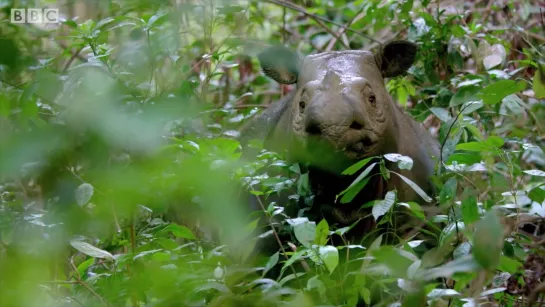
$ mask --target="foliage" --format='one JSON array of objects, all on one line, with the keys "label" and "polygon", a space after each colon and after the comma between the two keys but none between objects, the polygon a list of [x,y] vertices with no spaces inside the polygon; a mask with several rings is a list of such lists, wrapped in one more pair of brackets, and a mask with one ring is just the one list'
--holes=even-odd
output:
[{"label": "foliage", "polygon": [[[74,18],[71,7],[60,8],[67,18],[57,25],[11,24],[9,18],[10,8],[52,6],[51,1],[0,1],[0,56],[0,306],[153,306],[316,305],[355,306],[359,299],[376,306],[475,306],[486,301],[501,306],[521,306],[522,302],[536,302],[543,291],[545,192],[544,177],[545,59],[542,48],[545,25],[539,7],[531,1],[510,1],[502,7],[495,2],[431,1],[322,1],[175,1],[116,0],[88,4],[84,12],[89,18]],[[397,176],[409,184],[422,198],[423,202],[399,203],[395,191],[361,207],[370,207],[379,227],[397,228],[393,212],[403,212],[421,221],[399,244],[391,245],[385,235],[368,234],[370,245],[352,241],[344,235],[350,227],[337,228],[323,220],[315,222],[302,211],[291,212],[289,203],[274,202],[278,193],[288,193],[290,201],[301,200],[313,204],[307,175],[299,165],[286,162],[281,154],[260,149],[263,144],[253,143],[260,153],[255,161],[243,160],[237,139],[240,127],[258,112],[291,89],[264,78],[255,55],[269,44],[283,43],[303,54],[331,50],[377,48],[379,43],[401,37],[419,44],[418,60],[406,76],[386,81],[389,92],[414,118],[423,123],[441,141],[441,158],[434,181],[439,195],[428,195],[406,177],[386,168],[391,162],[406,170],[413,167],[412,159],[394,153],[362,160],[343,172],[360,176],[338,196],[340,203],[350,202],[367,183],[371,169],[378,168],[385,180]],[[260,207],[281,232],[293,238],[257,266],[246,262],[255,244],[254,231],[271,235],[271,228],[257,229],[258,221],[238,195],[240,184],[259,199]],[[434,246],[416,238],[417,232],[434,236]],[[277,280],[266,274],[279,265],[281,269]]]}]

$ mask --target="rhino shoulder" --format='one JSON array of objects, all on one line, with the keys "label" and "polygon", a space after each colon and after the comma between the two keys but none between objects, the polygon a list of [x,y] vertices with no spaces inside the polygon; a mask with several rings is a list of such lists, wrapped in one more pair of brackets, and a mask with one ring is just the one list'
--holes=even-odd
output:
[{"label": "rhino shoulder", "polygon": [[251,140],[256,139],[266,141],[271,137],[278,124],[285,115],[291,100],[293,100],[294,92],[287,95],[283,98],[273,103],[259,115],[244,125],[240,132],[239,141],[242,147],[246,147]]}]

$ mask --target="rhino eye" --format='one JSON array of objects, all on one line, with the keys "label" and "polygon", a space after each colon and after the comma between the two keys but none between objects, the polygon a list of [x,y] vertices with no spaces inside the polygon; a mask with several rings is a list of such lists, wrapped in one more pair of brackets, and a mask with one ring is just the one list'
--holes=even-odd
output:
[{"label": "rhino eye", "polygon": [[299,103],[299,106],[300,112],[303,112],[305,108],[306,104],[305,101],[301,100]]},{"label": "rhino eye", "polygon": [[373,106],[376,106],[376,99],[375,95],[370,95],[368,99],[369,103]]}]

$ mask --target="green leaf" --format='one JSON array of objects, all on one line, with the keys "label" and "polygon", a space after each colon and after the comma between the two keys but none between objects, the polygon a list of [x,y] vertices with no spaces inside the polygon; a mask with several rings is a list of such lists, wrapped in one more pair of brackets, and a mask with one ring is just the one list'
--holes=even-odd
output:
[{"label": "green leaf", "polygon": [[521,266],[522,268],[522,264],[518,261],[502,255],[500,258],[499,267],[498,265],[498,270],[512,274],[516,273]]},{"label": "green leaf", "polygon": [[375,162],[370,165],[353,181],[348,188],[341,192],[339,195],[341,195],[347,192],[348,190],[359,182],[363,180],[372,170],[373,168],[377,163]]},{"label": "green leaf", "polygon": [[193,240],[197,239],[196,238],[190,229],[184,226],[176,224],[169,224],[169,225],[161,230],[161,233],[168,233],[168,232],[172,233],[175,237],[179,238],[183,238]]},{"label": "green leaf", "polygon": [[95,260],[95,258],[89,258],[78,265],[77,270],[80,276],[83,276],[86,272],[89,267],[94,264]]},{"label": "green leaf", "polygon": [[302,223],[298,223],[294,225],[293,226],[295,236],[300,243],[305,247],[309,247],[312,242],[316,239],[316,222],[306,221]]},{"label": "green leaf", "polygon": [[317,289],[317,290],[320,294],[321,295],[325,295],[326,291],[326,288],[324,284],[319,278],[320,276],[318,275],[316,275],[312,277],[307,281],[307,288],[305,289],[310,290]]},{"label": "green leaf", "polygon": [[512,80],[501,80],[497,82],[488,86],[481,91],[480,96],[485,104],[495,104],[499,102],[504,98],[509,95],[520,92],[526,88],[526,83],[523,81],[516,82]]},{"label": "green leaf", "polygon": [[151,257],[151,258],[153,261],[162,262],[168,262],[172,260],[171,256],[169,252],[155,252]]},{"label": "green leaf", "polygon": [[380,163],[379,166],[380,173],[382,177],[386,180],[389,180],[390,178],[390,170],[387,169],[384,163]]},{"label": "green leaf", "polygon": [[457,188],[457,184],[458,182],[456,178],[457,177],[451,177],[445,183],[442,188],[439,195],[440,197],[440,202],[441,204],[445,204],[446,202],[451,200],[455,198]]},{"label": "green leaf", "polygon": [[424,220],[425,220],[425,215],[423,210],[419,204],[415,202],[411,202],[405,203],[401,202],[396,205],[401,206],[403,206],[409,209],[415,216]]},{"label": "green leaf", "polygon": [[503,146],[504,142],[502,138],[496,136],[492,136],[487,139],[488,140],[477,142],[473,142],[463,143],[456,145],[456,149],[459,150],[473,151],[482,152],[486,152],[493,151]]},{"label": "green leaf", "polygon": [[376,260],[385,265],[390,269],[392,274],[397,277],[402,277],[406,276],[407,270],[414,262],[418,260],[416,256],[412,253],[402,249],[396,248],[390,245],[386,245],[381,247],[378,249],[373,251],[372,255]]},{"label": "green leaf", "polygon": [[316,231],[315,244],[318,245],[322,246],[326,244],[328,240],[329,232],[329,226],[326,220],[322,219],[318,224],[316,228]]},{"label": "green leaf", "polygon": [[348,203],[352,201],[362,189],[366,186],[370,179],[369,177],[368,177],[358,183],[347,191],[346,192],[342,197],[340,201],[342,203]]},{"label": "green leaf", "polygon": [[168,14],[163,14],[161,15],[153,15],[148,21],[147,26],[150,28],[161,25],[163,23],[168,19]]},{"label": "green leaf", "polygon": [[111,17],[107,17],[109,18],[106,18],[100,21],[96,24],[96,28],[99,29],[108,24],[114,21],[115,19]]},{"label": "green leaf", "polygon": [[513,94],[511,94],[502,99],[502,105],[504,106],[516,115],[520,115],[524,113],[524,103],[517,95]]},{"label": "green leaf", "polygon": [[371,294],[369,289],[365,287],[361,287],[363,288],[360,288],[360,294],[362,297],[364,301],[367,305],[370,305],[371,303]]},{"label": "green leaf", "polygon": [[478,95],[480,88],[481,87],[475,86],[466,86],[459,88],[459,90],[452,96],[450,101],[449,106],[450,107],[458,106],[470,101],[475,101],[480,99],[478,99]]},{"label": "green leaf", "polygon": [[[303,257],[308,253],[308,250],[306,249],[300,248],[302,249],[298,249],[284,264],[281,270],[282,272],[287,268],[297,261],[304,258]],[[283,283],[281,282],[280,282],[281,284]]]},{"label": "green leaf", "polygon": [[297,182],[297,194],[302,195],[308,195],[308,192],[309,194],[311,190],[310,188],[308,172],[300,175],[299,178]]},{"label": "green leaf", "polygon": [[465,103],[462,107],[462,114],[465,115],[469,114],[479,109],[484,106],[483,102],[480,100],[476,101],[469,101]]},{"label": "green leaf", "polygon": [[324,263],[330,274],[334,271],[337,266],[339,262],[339,255],[338,250],[334,246],[328,245],[326,246],[321,246],[319,249],[319,253],[320,257]]},{"label": "green leaf", "polygon": [[[450,133],[445,141],[442,153],[442,157],[443,161],[446,161],[450,159],[450,158],[453,154],[456,146],[460,140],[461,137],[463,133],[463,130],[459,128],[454,128],[453,133]],[[479,157],[479,162],[480,160],[480,155]]]},{"label": "green leaf", "polygon": [[92,185],[88,183],[84,183],[79,186],[78,187],[75,192],[75,197],[77,204],[81,207],[82,207],[88,203],[92,197],[94,193],[94,189]]},{"label": "green leaf", "polygon": [[481,133],[479,129],[475,126],[471,124],[466,123],[465,125],[465,129],[467,129],[477,140],[482,141],[484,140],[484,138]]},{"label": "green leaf", "polygon": [[91,257],[96,258],[114,260],[113,256],[112,254],[108,252],[98,248],[88,243],[81,241],[75,240],[71,240],[70,243],[72,247],[73,247],[82,253]]},{"label": "green leaf", "polygon": [[425,201],[427,202],[431,202],[432,200],[432,198],[427,195],[418,185],[409,179],[402,175],[398,173],[391,171],[397,175],[408,185]]},{"label": "green leaf", "polygon": [[532,85],[534,93],[535,93],[535,97],[539,99],[545,98],[545,85],[543,81],[545,80],[541,74],[539,69],[537,69],[534,75]]},{"label": "green leaf", "polygon": [[533,170],[524,170],[523,172],[529,175],[534,176],[545,177],[545,171],[535,169]]},{"label": "green leaf", "polygon": [[419,271],[416,275],[416,278],[422,279],[427,281],[434,280],[441,277],[450,278],[453,274],[457,273],[466,272],[472,272],[479,268],[479,265],[471,255],[466,255],[468,256],[461,257],[438,267],[426,270]]},{"label": "green leaf", "polygon": [[455,290],[451,289],[433,289],[427,296],[430,298],[436,298],[448,296],[457,296],[461,295],[460,293]]},{"label": "green leaf", "polygon": [[395,203],[396,198],[396,194],[395,191],[389,191],[385,196],[384,200],[381,201],[375,204],[372,209],[372,213],[375,220],[376,221],[382,216],[387,213],[390,209]]},{"label": "green leaf", "polygon": [[484,269],[489,270],[496,269],[499,263],[501,253],[503,246],[503,229],[498,216],[495,210],[491,210],[476,224],[473,242],[473,255],[475,259]]},{"label": "green leaf", "polygon": [[244,229],[246,233],[251,233],[255,230],[260,219],[261,218],[258,218],[254,220],[246,225]]},{"label": "green leaf", "polygon": [[476,196],[472,195],[463,200],[462,203],[462,217],[465,224],[468,225],[480,219]]},{"label": "green leaf", "polygon": [[365,166],[370,161],[376,157],[368,157],[352,165],[342,172],[342,175],[352,175]]},{"label": "green leaf", "polygon": [[443,122],[447,122],[448,121],[452,118],[447,109],[437,107],[433,107],[429,109],[431,110],[430,111],[436,116]]},{"label": "green leaf", "polygon": [[453,258],[456,259],[469,255],[471,251],[471,244],[468,242],[464,242],[458,246],[453,252]]},{"label": "green leaf", "polygon": [[405,14],[409,13],[413,7],[413,0],[406,0],[401,6],[401,12]]},{"label": "green leaf", "polygon": [[410,157],[395,153],[391,153],[389,154],[385,154],[384,157],[386,159],[393,162],[397,162],[398,164],[399,169],[402,169],[411,170],[413,165],[413,161]]},{"label": "green leaf", "polygon": [[264,275],[277,264],[279,259],[279,253],[278,251],[270,257],[265,266],[262,276],[266,276]]},{"label": "green leaf", "polygon": [[545,201],[545,190],[540,187],[542,186],[538,186],[529,191],[528,196],[531,200],[541,204]]},{"label": "green leaf", "polygon": [[77,26],[78,26],[76,22],[72,20],[67,20],[61,23],[69,27],[73,28],[77,28]]}]

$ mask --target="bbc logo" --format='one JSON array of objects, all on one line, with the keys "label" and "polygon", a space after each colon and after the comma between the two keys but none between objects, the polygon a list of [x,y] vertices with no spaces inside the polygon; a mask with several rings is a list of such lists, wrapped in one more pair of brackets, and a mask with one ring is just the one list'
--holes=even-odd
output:
[{"label": "bbc logo", "polygon": [[46,23],[59,23],[59,9],[43,9],[39,8],[19,9],[15,9],[11,8],[11,23],[19,23],[17,24],[26,23],[39,23],[37,24]]}]

